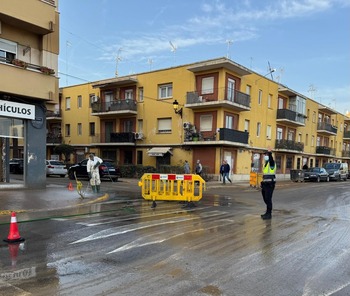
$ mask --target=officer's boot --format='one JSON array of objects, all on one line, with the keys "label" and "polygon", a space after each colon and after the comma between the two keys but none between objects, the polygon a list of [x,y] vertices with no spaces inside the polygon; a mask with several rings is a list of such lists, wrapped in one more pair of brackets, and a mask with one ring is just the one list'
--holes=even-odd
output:
[{"label": "officer's boot", "polygon": [[94,185],[92,185],[92,190],[95,194],[96,192],[96,186]]},{"label": "officer's boot", "polygon": [[96,190],[98,194],[100,191],[100,185],[96,185]]}]

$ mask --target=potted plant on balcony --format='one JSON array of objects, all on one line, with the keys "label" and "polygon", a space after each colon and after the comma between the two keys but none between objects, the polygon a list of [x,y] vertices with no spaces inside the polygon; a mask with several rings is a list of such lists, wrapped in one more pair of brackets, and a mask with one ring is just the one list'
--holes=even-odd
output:
[{"label": "potted plant on balcony", "polygon": [[199,139],[199,133],[195,132],[193,133],[192,134],[192,141],[198,141]]},{"label": "potted plant on balcony", "polygon": [[17,59],[13,59],[12,62],[13,65],[24,68],[24,69],[27,68],[28,64],[25,62],[21,60]]},{"label": "potted plant on balcony", "polygon": [[53,69],[43,66],[41,66],[40,69],[41,72],[47,75],[51,75],[55,74],[55,71]]}]

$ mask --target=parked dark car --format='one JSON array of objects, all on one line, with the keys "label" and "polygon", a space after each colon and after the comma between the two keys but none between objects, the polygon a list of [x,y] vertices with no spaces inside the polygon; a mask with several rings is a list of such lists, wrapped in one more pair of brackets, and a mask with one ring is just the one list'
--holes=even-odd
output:
[{"label": "parked dark car", "polygon": [[[99,167],[99,172],[101,180],[102,179],[107,179],[115,181],[118,181],[118,178],[121,177],[120,169],[114,165],[113,160],[105,159]],[[87,163],[88,159],[86,159],[72,166],[68,169],[68,176],[71,180],[75,179],[74,172],[75,172],[78,179],[81,178],[88,179],[87,167]]]},{"label": "parked dark car", "polygon": [[307,181],[315,181],[319,182],[322,181],[326,181],[328,182],[330,178],[328,173],[324,168],[318,167],[313,167],[304,171],[304,180]]},{"label": "parked dark car", "polygon": [[24,163],[23,159],[17,158],[12,158],[14,159],[10,159],[9,163],[10,169],[9,167],[10,173],[19,174],[23,174],[24,167]]}]

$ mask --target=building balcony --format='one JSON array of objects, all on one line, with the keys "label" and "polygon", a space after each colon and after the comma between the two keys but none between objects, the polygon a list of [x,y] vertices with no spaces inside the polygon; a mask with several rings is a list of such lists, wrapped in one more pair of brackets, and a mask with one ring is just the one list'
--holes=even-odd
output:
[{"label": "building balcony", "polygon": [[342,153],[342,157],[349,158],[350,158],[350,151],[347,151],[343,150]]},{"label": "building balcony", "polygon": [[237,90],[232,90],[224,88],[214,92],[214,94],[200,95],[196,92],[187,92],[185,108],[196,109],[214,108],[223,107],[228,108],[232,110],[239,111],[250,111],[250,95],[241,92]]},{"label": "building balcony", "polygon": [[331,155],[335,155],[335,149],[325,146],[317,146],[316,149],[316,154]]},{"label": "building balcony", "polygon": [[248,143],[249,133],[231,129],[225,128],[220,128],[218,133],[203,132],[196,134],[186,135],[184,143],[192,145],[229,145],[243,147],[247,147]]},{"label": "building balcony", "polygon": [[49,121],[62,121],[62,115],[61,111],[55,111],[47,110],[46,113],[46,120]]},{"label": "building balcony", "polygon": [[48,134],[46,138],[46,141],[47,145],[53,144],[51,145],[57,144],[61,144],[63,143],[62,140],[63,139],[61,135],[54,135]]},{"label": "building balcony", "polygon": [[302,152],[304,149],[304,144],[299,142],[296,142],[292,140],[277,139],[275,142],[275,149],[279,151],[291,151]]},{"label": "building balcony", "polygon": [[[58,102],[58,79],[55,75],[47,74],[40,71],[41,66],[37,65],[24,63],[25,64],[13,64],[12,61],[0,58],[0,72],[1,76],[0,83],[0,88],[3,93],[13,94],[20,96],[29,97],[47,101],[51,103]],[[17,63],[18,59],[14,62]]]},{"label": "building balcony", "polygon": [[118,100],[111,102],[96,102],[92,103],[91,107],[92,109],[92,115],[98,116],[101,117],[107,117],[111,115],[115,116],[118,115],[137,115],[137,102],[133,100],[129,100],[125,99],[127,100]]},{"label": "building balcony", "polygon": [[336,135],[337,133],[337,127],[334,126],[329,123],[323,122],[319,122],[317,126],[317,133],[318,133],[325,136]]},{"label": "building balcony", "polygon": [[117,143],[120,145],[126,146],[130,146],[130,145],[134,146],[136,141],[134,132],[124,132],[116,133],[118,132],[114,132],[112,133],[100,134],[96,134],[92,136],[90,136],[91,142],[91,144],[95,145],[106,146],[113,146]]},{"label": "building balcony", "polygon": [[277,112],[277,122],[286,124],[292,126],[305,126],[305,116],[294,111],[287,109],[278,109]]},{"label": "building balcony", "polygon": [[350,140],[350,131],[344,131],[343,141],[344,140]]},{"label": "building balcony", "polygon": [[[41,1],[35,0],[28,0],[24,1],[20,0],[13,0],[9,1],[2,1],[1,6],[2,15],[6,16],[6,22],[16,27],[23,28],[27,31],[32,32],[36,34],[43,35],[49,34],[55,30],[56,20],[56,16],[55,12],[56,2],[55,0],[45,0]],[[18,16],[21,16],[21,19],[18,19]]]}]

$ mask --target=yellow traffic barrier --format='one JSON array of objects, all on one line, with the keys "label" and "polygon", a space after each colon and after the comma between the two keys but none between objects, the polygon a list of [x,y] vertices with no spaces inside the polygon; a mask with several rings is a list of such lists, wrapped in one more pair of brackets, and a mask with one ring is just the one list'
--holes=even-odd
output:
[{"label": "yellow traffic barrier", "polygon": [[263,178],[263,174],[261,173],[251,172],[250,175],[250,187],[259,188],[260,188],[260,184]]},{"label": "yellow traffic barrier", "polygon": [[203,191],[206,190],[206,183],[199,175],[189,174],[180,175],[176,174],[151,174],[147,173],[142,176],[140,182],[139,180],[138,186],[141,187],[142,195],[145,200],[152,200],[153,202],[152,207],[156,207],[156,200],[171,201],[182,201],[187,202],[193,204],[193,202],[199,201],[202,197]]}]

